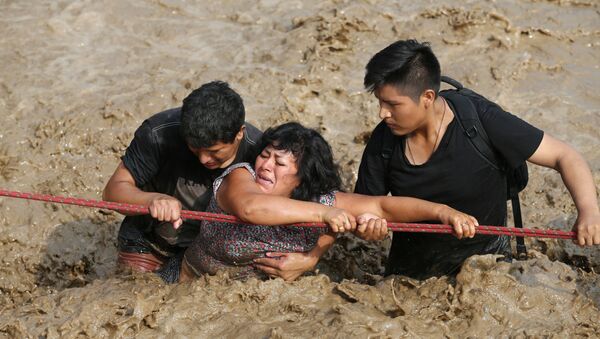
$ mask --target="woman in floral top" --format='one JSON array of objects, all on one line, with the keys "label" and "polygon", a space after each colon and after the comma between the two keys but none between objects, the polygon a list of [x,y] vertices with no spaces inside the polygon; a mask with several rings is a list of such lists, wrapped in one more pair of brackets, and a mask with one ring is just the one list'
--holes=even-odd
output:
[{"label": "woman in floral top", "polygon": [[[237,224],[214,221],[203,221],[199,235],[185,253],[183,260],[180,280],[184,281],[203,274],[213,274],[220,270],[227,270],[236,277],[261,276],[261,271],[256,268],[254,261],[271,253],[305,252],[309,261],[308,267],[315,267],[319,257],[334,243],[335,233],[355,230],[357,218],[362,224],[377,225],[385,229],[386,219],[403,222],[426,220],[438,220],[458,227],[465,223],[477,225],[475,218],[446,206],[414,198],[385,196],[378,197],[339,192],[340,180],[330,147],[320,134],[297,123],[287,123],[267,130],[263,135],[263,151],[256,159],[255,172],[247,162],[230,167],[214,182],[212,199],[208,208],[209,212],[234,215],[251,224]],[[299,222],[326,222],[330,229],[287,226],[280,226]]]}]

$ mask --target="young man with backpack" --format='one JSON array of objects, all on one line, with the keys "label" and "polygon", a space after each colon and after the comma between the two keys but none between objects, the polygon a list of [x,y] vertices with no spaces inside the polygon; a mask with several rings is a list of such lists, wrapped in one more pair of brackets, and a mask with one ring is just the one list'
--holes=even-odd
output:
[{"label": "young man with backpack", "polygon": [[[439,92],[441,77],[439,62],[428,45],[414,40],[396,41],[378,53],[367,64],[364,85],[379,99],[381,123],[374,130],[362,157],[355,192],[360,194],[410,196],[445,204],[476,217],[481,225],[506,225],[507,199],[511,199],[518,212],[518,192],[525,186],[527,179],[526,161],[559,171],[577,207],[578,217],[574,226],[580,245],[600,245],[600,215],[594,182],[589,167],[583,157],[571,147],[513,115],[502,110],[498,105],[446,78],[457,89]],[[456,238],[448,235],[399,233],[394,235],[385,274],[400,274],[420,279],[435,276],[455,273],[465,259],[474,254],[500,253],[510,260],[511,250],[508,236],[475,236],[476,230],[471,224],[455,228]],[[384,224],[374,220],[357,230],[356,235],[367,240],[381,240],[388,234]],[[515,220],[519,223],[520,213],[515,213]]]}]

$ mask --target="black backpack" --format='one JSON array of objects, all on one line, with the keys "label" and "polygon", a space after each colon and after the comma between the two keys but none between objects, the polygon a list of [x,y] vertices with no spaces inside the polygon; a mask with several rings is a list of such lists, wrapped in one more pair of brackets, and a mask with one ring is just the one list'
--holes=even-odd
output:
[{"label": "black backpack", "polygon": [[[507,200],[511,201],[515,226],[519,228],[523,227],[520,207],[520,203],[518,194],[525,188],[528,182],[528,170],[526,162],[521,163],[519,166],[513,169],[507,166],[506,162],[498,152],[494,149],[486,132],[480,120],[474,105],[470,97],[486,100],[487,99],[471,90],[463,87],[459,82],[443,75],[440,80],[451,85],[457,89],[453,90],[444,90],[439,93],[454,106],[457,119],[462,129],[479,155],[494,168],[506,172],[507,180]],[[394,143],[394,137],[387,126],[384,130],[384,138],[381,155],[383,157],[385,166],[387,168],[393,151]],[[519,259],[525,259],[527,255],[525,243],[523,237],[517,237],[517,254]]]}]

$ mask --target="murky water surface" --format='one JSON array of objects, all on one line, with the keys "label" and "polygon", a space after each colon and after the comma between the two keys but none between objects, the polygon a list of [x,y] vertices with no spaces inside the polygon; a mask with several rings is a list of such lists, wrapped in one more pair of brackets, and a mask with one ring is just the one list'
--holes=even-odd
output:
[{"label": "murky water surface", "polygon": [[[386,0],[268,1],[17,1],[3,0],[0,9],[0,188],[84,197],[97,199],[137,127],[150,114],[178,105],[191,89],[214,79],[226,80],[244,97],[249,121],[263,128],[292,119],[319,129],[332,144],[343,171],[346,188],[350,189],[356,175],[365,134],[378,123],[376,100],[362,89],[363,68],[371,55],[397,39],[412,38],[431,42],[445,73],[499,102],[503,107],[578,148],[590,163],[598,190],[600,179],[600,9],[598,1],[396,1]],[[525,262],[498,263],[490,256],[470,258],[454,282],[445,277],[420,282],[398,277],[381,278],[387,243],[370,244],[343,237],[320,265],[319,273],[289,284],[279,280],[236,282],[224,276],[206,277],[190,284],[167,286],[151,275],[115,274],[115,237],[120,216],[112,212],[0,198],[0,337],[101,337],[124,336],[163,337],[411,337],[599,337],[600,331],[599,248],[583,250],[568,242],[532,241],[532,257]],[[557,173],[532,167],[530,184],[522,196],[526,226],[569,229],[577,213]]]}]

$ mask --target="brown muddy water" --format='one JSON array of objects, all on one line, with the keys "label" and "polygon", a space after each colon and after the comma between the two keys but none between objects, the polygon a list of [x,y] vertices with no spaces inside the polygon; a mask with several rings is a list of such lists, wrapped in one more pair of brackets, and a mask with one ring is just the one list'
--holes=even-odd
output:
[{"label": "brown muddy water", "polygon": [[[600,4],[596,1],[404,1],[379,0],[233,1],[22,1],[0,0],[0,188],[97,199],[139,123],[151,114],[177,105],[194,88],[215,78],[227,81],[244,97],[249,121],[263,128],[292,119],[319,129],[334,148],[348,190],[352,188],[365,138],[378,121],[376,101],[361,88],[364,67],[370,56],[397,39],[413,38],[430,41],[442,64],[443,72],[499,102],[505,108],[576,147],[591,164],[597,190],[600,185]],[[206,277],[192,283],[168,286],[150,274],[117,274],[115,240],[120,216],[114,212],[0,198],[0,337],[274,337],[600,337],[600,249],[580,249],[569,242],[532,240],[529,261],[497,264],[493,256],[470,257],[454,281],[444,277],[420,282],[396,276],[380,277],[389,241],[372,245],[344,236],[323,260],[317,273],[288,284],[280,280],[236,282],[224,276]],[[531,182],[522,195],[525,225],[569,230],[577,212],[557,173],[531,166]]]}]

